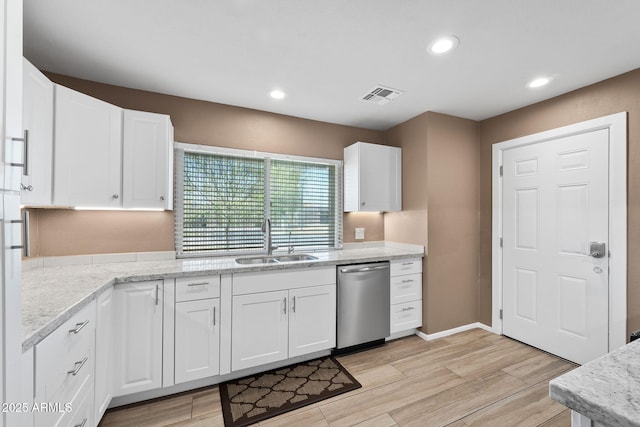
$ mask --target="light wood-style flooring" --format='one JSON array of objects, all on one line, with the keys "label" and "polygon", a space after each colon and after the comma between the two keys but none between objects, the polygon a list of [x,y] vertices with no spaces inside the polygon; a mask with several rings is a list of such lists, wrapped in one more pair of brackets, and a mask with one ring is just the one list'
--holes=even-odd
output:
[{"label": "light wood-style flooring", "polygon": [[[548,384],[549,380],[576,367],[576,365],[516,341],[478,329],[427,342],[416,336],[412,336],[391,342],[382,347],[337,358],[364,387],[359,389],[262,422],[259,426],[370,426],[375,427],[398,426],[447,426],[451,427],[484,426],[507,427],[516,426],[567,427],[571,425],[569,410],[548,398]],[[218,390],[216,386],[122,409],[108,410],[99,427],[126,426],[224,426]]]}]

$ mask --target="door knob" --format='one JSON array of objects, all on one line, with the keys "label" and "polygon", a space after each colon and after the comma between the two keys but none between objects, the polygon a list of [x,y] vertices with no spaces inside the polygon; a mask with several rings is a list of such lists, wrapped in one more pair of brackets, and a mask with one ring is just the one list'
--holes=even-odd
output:
[{"label": "door knob", "polygon": [[605,243],[597,242],[589,242],[588,255],[594,258],[602,258],[606,256],[606,245]]}]

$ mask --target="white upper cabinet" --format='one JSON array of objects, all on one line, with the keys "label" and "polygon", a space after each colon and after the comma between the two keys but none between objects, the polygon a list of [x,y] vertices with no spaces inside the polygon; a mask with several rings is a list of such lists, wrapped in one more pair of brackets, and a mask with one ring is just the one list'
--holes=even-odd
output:
[{"label": "white upper cabinet", "polygon": [[141,208],[172,209],[173,145],[173,127],[168,115],[159,114],[130,110],[124,110],[123,147],[123,208]]},{"label": "white upper cabinet", "polygon": [[29,206],[49,206],[52,202],[53,133],[54,101],[54,84],[43,74],[27,60],[23,60],[23,126],[26,130],[27,140],[25,147],[25,154],[21,190],[21,204]]},{"label": "white upper cabinet", "polygon": [[57,206],[69,206],[107,208],[122,207],[121,188],[122,115],[121,108],[59,85],[55,85],[55,113],[54,179],[53,204]]},{"label": "white upper cabinet", "polygon": [[400,148],[362,142],[358,142],[344,149],[344,212],[365,212],[400,211],[402,207],[401,152]]}]

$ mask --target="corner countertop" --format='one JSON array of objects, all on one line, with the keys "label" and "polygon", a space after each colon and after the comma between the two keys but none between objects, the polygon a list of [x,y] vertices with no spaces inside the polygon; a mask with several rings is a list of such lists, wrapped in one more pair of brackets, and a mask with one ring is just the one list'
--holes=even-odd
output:
[{"label": "corner countertop", "polygon": [[613,427],[625,427],[640,426],[640,340],[628,344],[610,353],[550,381],[549,388],[551,398],[594,421]]},{"label": "corner countertop", "polygon": [[[24,340],[22,346],[23,352],[34,346],[109,287],[122,283],[205,275],[292,269],[421,257],[424,257],[424,247],[417,245],[410,245],[384,242],[345,245],[345,249],[339,250],[312,252],[319,260],[308,261],[286,262],[274,264],[241,265],[235,262],[235,257],[219,257],[94,263],[104,258],[94,256],[94,262],[89,261],[79,265],[54,265],[23,269],[22,278],[22,320]],[[79,257],[84,260],[91,257]]]}]

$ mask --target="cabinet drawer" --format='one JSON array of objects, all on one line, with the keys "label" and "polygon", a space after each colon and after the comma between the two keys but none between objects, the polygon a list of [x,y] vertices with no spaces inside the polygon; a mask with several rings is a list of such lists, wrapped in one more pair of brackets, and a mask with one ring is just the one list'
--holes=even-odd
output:
[{"label": "cabinet drawer", "polygon": [[93,379],[93,357],[95,345],[95,300],[59,327],[41,342],[36,345],[35,352],[36,365],[35,370],[35,393],[37,401],[48,401],[56,394],[62,399],[70,400],[84,380],[90,375]]},{"label": "cabinet drawer", "polygon": [[392,334],[398,332],[419,327],[422,325],[422,301],[418,300],[400,304],[395,304],[391,306],[391,322],[390,329]]},{"label": "cabinet drawer", "polygon": [[391,261],[391,265],[390,274],[393,278],[393,276],[422,273],[422,259],[411,259],[409,260],[397,260]]},{"label": "cabinet drawer", "polygon": [[77,394],[72,402],[72,411],[64,417],[65,418],[61,424],[61,426],[77,427],[87,427],[95,425],[94,421],[93,406],[94,401],[93,382],[88,380],[86,384],[87,385],[86,390],[84,383],[80,393]]},{"label": "cabinet drawer", "polygon": [[416,274],[391,277],[390,292],[391,304],[397,304],[422,299],[422,274]]},{"label": "cabinet drawer", "polygon": [[301,268],[275,272],[271,271],[267,271],[247,273],[238,273],[233,275],[233,296],[238,295],[276,291],[331,284],[336,284],[336,269],[334,265],[330,267],[310,268]]},{"label": "cabinet drawer", "polygon": [[204,299],[217,298],[220,296],[220,276],[205,276],[201,277],[176,278],[176,302]]},{"label": "cabinet drawer", "polygon": [[[79,384],[75,394],[68,398],[56,395],[50,400],[46,401],[35,401],[38,406],[38,410],[34,415],[34,423],[35,427],[76,427],[80,426],[87,427],[94,425],[93,407],[94,393],[93,387],[94,387],[93,377],[89,375],[83,382]],[[83,423],[86,418],[87,421]]]}]

